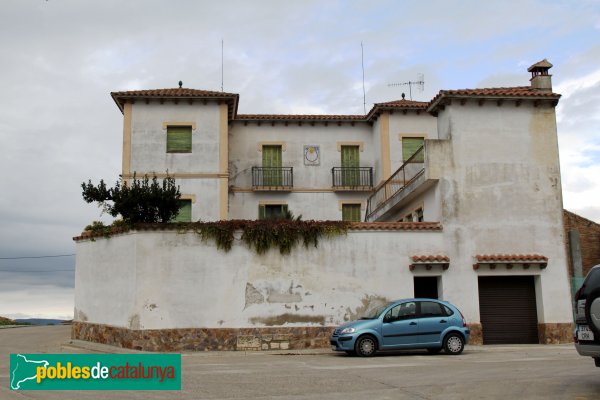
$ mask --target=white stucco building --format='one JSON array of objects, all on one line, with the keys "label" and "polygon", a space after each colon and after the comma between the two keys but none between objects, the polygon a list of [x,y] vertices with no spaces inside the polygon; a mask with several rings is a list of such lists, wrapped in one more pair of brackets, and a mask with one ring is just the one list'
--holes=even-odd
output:
[{"label": "white stucco building", "polygon": [[[272,340],[279,346],[326,345],[330,327],[358,315],[373,302],[415,296],[444,298],[457,305],[471,324],[474,342],[490,343],[556,342],[570,340],[572,319],[563,235],[562,202],[555,111],[560,95],[552,92],[550,65],[545,59],[529,68],[532,85],[525,87],[443,90],[429,102],[401,100],[375,104],[367,115],[248,115],[238,113],[238,94],[180,88],[111,93],[123,116],[123,177],[168,174],[176,179],[184,198],[179,220],[259,219],[279,214],[287,209],[304,219],[364,221],[354,225],[346,237],[321,242],[318,249],[298,248],[285,258],[276,253],[259,256],[239,244],[226,254],[188,233],[138,230],[93,242],[78,236],[74,337],[146,349],[264,348]],[[110,305],[100,299],[104,294],[112,299]]]}]

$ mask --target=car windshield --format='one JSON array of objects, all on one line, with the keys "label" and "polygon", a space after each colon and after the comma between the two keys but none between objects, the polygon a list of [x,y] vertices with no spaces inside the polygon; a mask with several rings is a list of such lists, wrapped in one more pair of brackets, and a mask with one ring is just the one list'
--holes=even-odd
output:
[{"label": "car windshield", "polygon": [[364,316],[360,318],[361,320],[374,319],[378,318],[385,309],[393,303],[388,303],[388,304],[381,306],[376,306],[367,311]]}]

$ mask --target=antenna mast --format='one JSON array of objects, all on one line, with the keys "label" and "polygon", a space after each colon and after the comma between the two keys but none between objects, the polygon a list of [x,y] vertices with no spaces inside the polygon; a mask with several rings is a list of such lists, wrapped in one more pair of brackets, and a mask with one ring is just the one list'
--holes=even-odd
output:
[{"label": "antenna mast", "polygon": [[414,85],[420,91],[418,92],[423,92],[425,83],[424,80],[424,75],[421,73],[419,73],[416,81],[411,81],[399,83],[394,83],[388,84],[388,87],[402,86],[407,85],[409,86],[409,92],[410,100],[412,100],[412,86]]},{"label": "antenna mast", "polygon": [[364,113],[366,116],[366,98],[365,89],[365,85],[364,58],[364,53],[363,44],[361,40],[361,57],[362,73],[362,77],[363,97],[363,107]]},{"label": "antenna mast", "polygon": [[223,64],[224,66],[223,59],[223,38],[222,40],[221,47],[222,52],[221,56],[221,90],[223,93],[223,71],[224,69]]}]

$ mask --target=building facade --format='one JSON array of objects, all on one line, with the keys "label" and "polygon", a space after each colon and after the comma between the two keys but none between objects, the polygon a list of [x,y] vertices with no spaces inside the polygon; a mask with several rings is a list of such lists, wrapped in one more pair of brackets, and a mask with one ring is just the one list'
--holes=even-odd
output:
[{"label": "building facade", "polygon": [[[167,230],[159,232],[136,231],[102,244],[78,236],[74,337],[128,346],[133,341],[148,349],[172,348],[144,342],[142,332],[152,331],[156,337],[175,335],[185,348],[263,348],[271,334],[288,335],[278,346],[326,345],[327,328],[352,318],[374,303],[405,297],[437,297],[451,301],[461,309],[472,326],[474,342],[491,343],[562,342],[571,339],[571,306],[562,214],[562,200],[555,109],[561,95],[552,92],[550,64],[545,60],[530,66],[531,86],[442,91],[428,103],[403,100],[375,104],[367,115],[250,115],[238,113],[239,95],[182,88],[111,93],[123,116],[123,177],[150,175],[174,177],[183,192],[179,221],[271,218],[289,211],[303,219],[356,221],[347,238],[321,244],[318,249],[297,249],[287,258],[271,254],[258,256],[241,247],[226,255],[216,253],[207,244]],[[109,290],[115,299],[133,285],[145,290],[130,289],[116,312],[91,299],[93,291]],[[119,286],[102,287],[97,271],[100,263],[117,274],[127,270]],[[198,310],[212,299],[220,304],[217,310]],[[120,256],[97,257],[99,248]],[[222,330],[222,340],[213,339]],[[208,339],[194,342],[198,335]]]}]

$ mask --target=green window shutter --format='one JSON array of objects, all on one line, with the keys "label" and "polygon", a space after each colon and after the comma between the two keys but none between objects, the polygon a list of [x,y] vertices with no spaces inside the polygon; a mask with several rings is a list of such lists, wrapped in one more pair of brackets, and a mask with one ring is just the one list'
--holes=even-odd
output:
[{"label": "green window shutter", "polygon": [[264,205],[259,205],[258,210],[258,218],[259,220],[263,220],[266,219],[266,206]]},{"label": "green window shutter", "polygon": [[359,146],[341,146],[341,153],[342,175],[342,186],[359,186],[360,182],[360,173],[358,169],[360,165],[359,156]]},{"label": "green window shutter", "polygon": [[359,157],[359,146],[341,146],[341,157],[342,167],[351,167],[356,168],[360,166]]},{"label": "green window shutter", "polygon": [[192,150],[192,126],[168,126],[167,129],[167,153],[190,153]]},{"label": "green window shutter", "polygon": [[281,207],[282,211],[282,215],[281,213],[282,218],[285,218],[287,215],[288,210],[288,206],[287,204],[283,204]]},{"label": "green window shutter", "polygon": [[[402,137],[402,147],[403,161],[407,161],[424,143],[424,138],[418,138]],[[417,162],[424,162],[423,154],[422,152],[419,156],[415,157],[412,161]]]},{"label": "green window shutter", "polygon": [[282,166],[282,147],[279,145],[266,145],[262,147],[263,184],[266,186],[282,186],[283,177],[281,168]]},{"label": "green window shutter", "polygon": [[175,222],[191,222],[192,220],[192,207],[191,200],[180,200],[179,203],[179,211],[178,213],[173,220]]},{"label": "green window shutter", "polygon": [[282,147],[278,145],[266,145],[262,147],[262,167],[282,167]]},{"label": "green window shutter", "polygon": [[342,220],[350,222],[361,222],[361,204],[342,204]]}]

